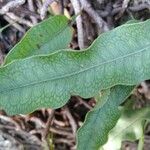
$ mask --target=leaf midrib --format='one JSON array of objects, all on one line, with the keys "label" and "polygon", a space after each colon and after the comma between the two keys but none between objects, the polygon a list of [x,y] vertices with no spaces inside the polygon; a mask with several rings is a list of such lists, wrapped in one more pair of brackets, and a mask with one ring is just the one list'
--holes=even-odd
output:
[{"label": "leaf midrib", "polygon": [[[77,72],[74,72],[69,74],[58,76],[60,77],[56,77],[49,79],[43,80],[38,82],[34,82],[30,84],[22,85],[18,87],[8,88],[10,89],[5,89],[1,91],[0,92],[1,95],[2,93],[11,91],[23,88],[30,86],[34,86],[39,84],[43,84],[41,83],[57,80],[62,79],[67,77],[67,78],[75,75],[78,74],[85,72],[88,70],[90,70],[97,67],[111,63],[116,61],[120,59],[123,59],[128,57],[132,57],[132,56],[143,52],[147,50],[148,47],[149,49],[150,45],[149,43],[146,47],[138,51],[132,53],[126,54],[128,55],[121,56],[117,58],[113,59],[109,61],[104,62],[96,65],[94,65],[88,68],[81,70]],[[62,51],[57,52],[59,53]],[[47,56],[42,56],[45,57]],[[38,57],[37,55],[36,57]]]}]

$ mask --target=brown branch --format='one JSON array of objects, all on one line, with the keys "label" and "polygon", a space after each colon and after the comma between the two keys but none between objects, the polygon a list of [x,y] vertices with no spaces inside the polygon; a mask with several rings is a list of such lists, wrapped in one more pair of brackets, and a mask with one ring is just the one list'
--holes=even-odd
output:
[{"label": "brown branch", "polygon": [[83,29],[82,18],[80,14],[78,13],[81,13],[81,9],[80,2],[79,0],[70,0],[74,9],[76,15],[78,15],[76,18],[77,31],[78,37],[78,44],[80,49],[83,49],[85,47],[84,44],[84,34]]},{"label": "brown branch", "polygon": [[47,10],[50,4],[54,2],[56,0],[45,0],[42,7],[40,11],[40,15],[42,20],[45,18]]},{"label": "brown branch", "polygon": [[69,120],[69,122],[72,128],[73,134],[75,136],[77,129],[77,125],[74,119],[67,106],[65,108],[65,113],[67,117]]},{"label": "brown branch", "polygon": [[122,7],[117,17],[116,16],[117,21],[124,13],[127,8],[130,1],[131,0],[124,0],[122,4]]},{"label": "brown branch", "polygon": [[43,139],[46,139],[50,130],[51,124],[54,114],[55,111],[54,110],[50,110],[50,112],[46,125],[45,130],[43,134]]},{"label": "brown branch", "polygon": [[104,32],[109,30],[109,28],[107,24],[98,14],[92,7],[90,3],[86,0],[80,0],[81,4],[81,5],[85,11],[90,15],[88,16],[92,16],[91,17],[97,24],[99,28],[99,32],[104,31]]},{"label": "brown branch", "polygon": [[21,18],[18,16],[12,13],[8,12],[7,14],[6,12],[6,16],[7,16],[13,20],[15,21],[13,22],[18,22],[18,23],[27,25],[29,27],[33,27],[34,25],[29,21],[25,19]]},{"label": "brown branch", "polygon": [[[35,9],[33,4],[33,0],[28,0],[28,7],[31,12],[35,12]],[[37,22],[38,22],[36,17],[34,16],[30,16],[31,19],[33,24],[37,24]]]},{"label": "brown branch", "polygon": [[84,106],[90,110],[92,109],[92,107],[80,97],[79,96],[75,96],[80,103],[84,105]]},{"label": "brown branch", "polygon": [[0,9],[0,14],[2,14],[2,15],[7,13],[10,9],[15,8],[25,3],[25,0],[14,0],[7,3],[7,4]]},{"label": "brown branch", "polygon": [[10,24],[14,27],[21,32],[25,33],[25,29],[20,25],[14,21],[14,20],[9,17],[5,15],[4,14],[4,19]]},{"label": "brown branch", "polygon": [[[125,9],[130,11],[132,12],[135,12],[140,11],[146,9],[150,9],[150,5],[148,4],[140,4],[138,5],[130,6],[127,8]],[[118,8],[114,8],[111,12],[110,14],[108,11],[104,10],[105,11],[100,10],[98,11],[101,17],[113,16],[120,12],[122,9],[122,7],[116,7]]]}]

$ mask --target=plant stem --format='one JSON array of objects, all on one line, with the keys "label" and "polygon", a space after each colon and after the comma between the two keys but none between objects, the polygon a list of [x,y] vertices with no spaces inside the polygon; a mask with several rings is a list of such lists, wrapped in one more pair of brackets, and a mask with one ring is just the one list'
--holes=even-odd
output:
[{"label": "plant stem", "polygon": [[144,133],[140,139],[139,138],[138,149],[136,150],[143,150],[144,148]]}]

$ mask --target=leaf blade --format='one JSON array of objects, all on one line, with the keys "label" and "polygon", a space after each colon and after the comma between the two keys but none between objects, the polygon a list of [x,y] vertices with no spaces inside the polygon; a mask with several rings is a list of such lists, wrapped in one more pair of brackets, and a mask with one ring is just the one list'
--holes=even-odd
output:
[{"label": "leaf blade", "polygon": [[[147,32],[150,28],[150,20],[142,23],[128,24],[122,26],[104,34],[99,37],[93,44],[93,45],[86,50],[81,51],[65,50],[61,50],[55,53],[50,55],[40,56],[36,56],[14,62],[0,69],[0,105],[4,108],[11,113],[26,113],[34,110],[40,107],[46,107],[57,108],[63,106],[67,101],[71,95],[79,95],[86,98],[92,97],[98,93],[98,91],[120,84],[125,85],[134,85],[139,83],[143,80],[150,78],[150,72],[148,71],[150,68],[150,63],[149,59],[150,55],[150,36]],[[18,102],[23,104],[17,107]],[[15,109],[10,106],[15,105]],[[20,99],[21,96],[22,102]],[[121,37],[121,41],[119,40]],[[142,62],[144,59],[144,63]]]},{"label": "leaf blade", "polygon": [[38,24],[32,28],[28,30],[21,41],[17,44],[12,49],[8,54],[5,60],[5,64],[9,63],[14,60],[17,59],[21,59],[35,55],[44,54],[48,54],[54,52],[55,52],[60,49],[67,48],[67,47],[71,41],[72,35],[72,29],[70,25],[69,26],[69,21],[65,16],[59,15],[57,16],[51,17]]},{"label": "leaf blade", "polygon": [[118,121],[116,125],[111,131],[109,135],[108,141],[103,147],[104,150],[108,150],[111,145],[112,150],[113,149],[119,150],[121,147],[121,143],[126,140],[133,141],[137,140],[143,136],[144,128],[143,129],[144,123],[143,121],[149,119],[150,113],[150,107],[145,107],[140,109],[134,110],[131,108],[123,108],[122,110],[122,114]]},{"label": "leaf blade", "polygon": [[133,87],[117,86],[115,86],[109,90],[109,89],[103,92],[105,92],[103,96],[100,98],[105,99],[105,104],[102,105],[96,104],[96,108],[95,108],[87,114],[85,121],[83,126],[79,129],[77,137],[78,141],[77,149],[80,150],[85,150],[83,149],[89,150],[94,149],[92,150],[96,150],[106,142],[108,137],[107,137],[110,130],[114,127],[118,120],[120,115],[120,111],[119,111],[118,107],[129,95],[133,89]]}]

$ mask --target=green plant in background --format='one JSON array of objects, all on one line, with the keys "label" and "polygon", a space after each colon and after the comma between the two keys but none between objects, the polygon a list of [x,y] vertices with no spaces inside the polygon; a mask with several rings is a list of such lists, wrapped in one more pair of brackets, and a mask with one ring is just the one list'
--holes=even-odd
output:
[{"label": "green plant in background", "polygon": [[[22,40],[12,49],[6,58],[5,62],[0,69],[0,107],[4,109],[10,114],[29,113],[39,108],[45,107],[58,108],[66,104],[71,95],[79,95],[85,98],[93,97],[101,91],[101,96],[96,96],[97,103],[94,109],[87,114],[86,120],[82,127],[78,130],[77,139],[78,143],[77,148],[79,150],[93,150],[102,149],[107,150],[110,145],[113,138],[116,137],[115,149],[119,149],[121,141],[126,139],[133,140],[140,139],[143,135],[144,120],[149,119],[148,115],[150,112],[149,107],[134,111],[130,108],[125,106],[119,107],[127,98],[136,85],[145,80],[150,78],[150,24],[150,20],[143,22],[132,22],[125,24],[99,36],[89,48],[80,51],[76,51],[71,49],[67,49],[72,37],[72,29],[70,25],[70,21],[64,16],[55,16],[46,20],[29,30]],[[120,128],[122,121],[125,121],[127,127],[124,129]],[[121,130],[118,130],[121,134],[116,135],[116,128]],[[135,131],[131,129],[136,129],[140,132]],[[131,121],[135,119],[135,123]]]}]

